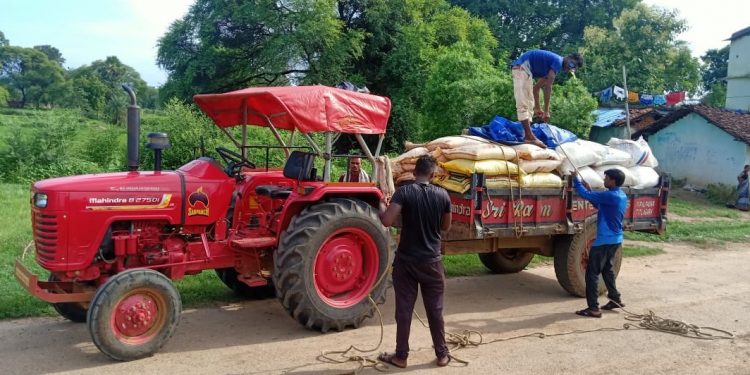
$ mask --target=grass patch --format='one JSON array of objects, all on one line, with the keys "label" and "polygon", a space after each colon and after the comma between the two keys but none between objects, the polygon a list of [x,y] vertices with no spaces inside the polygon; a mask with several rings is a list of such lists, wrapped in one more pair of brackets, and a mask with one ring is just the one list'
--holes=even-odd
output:
[{"label": "grass patch", "polygon": [[635,246],[623,245],[623,257],[633,257],[650,256],[662,254],[664,253],[663,249],[659,248],[643,246]]},{"label": "grass patch", "polygon": [[730,209],[718,204],[711,203],[705,200],[701,200],[694,198],[671,197],[670,199],[668,212],[681,216],[686,217],[711,218],[726,218],[735,219],[740,217],[740,215],[736,210]]},{"label": "grass patch", "polygon": [[723,221],[699,222],[682,222],[676,221],[670,222],[667,227],[666,234],[662,236],[633,232],[625,232],[625,238],[631,240],[654,242],[673,242],[677,241],[692,242],[698,244],[704,244],[708,242],[744,242],[750,240],[750,222],[746,221]]}]

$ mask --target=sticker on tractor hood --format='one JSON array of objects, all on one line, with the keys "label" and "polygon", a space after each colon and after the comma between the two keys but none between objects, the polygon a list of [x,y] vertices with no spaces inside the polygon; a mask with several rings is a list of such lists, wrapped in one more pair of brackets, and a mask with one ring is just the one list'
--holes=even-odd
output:
[{"label": "sticker on tractor hood", "polygon": [[89,197],[87,203],[86,209],[91,210],[122,210],[145,209],[159,209],[166,208],[170,205],[172,194],[163,194],[161,195],[148,195],[124,197],[111,196],[109,197]]},{"label": "sticker on tractor hood", "polygon": [[160,187],[154,186],[114,186],[109,188],[112,191],[160,191]]},{"label": "sticker on tractor hood", "polygon": [[188,198],[188,205],[189,205],[187,213],[188,216],[209,216],[209,199],[208,195],[204,192],[202,187],[199,187],[198,189],[190,194]]}]

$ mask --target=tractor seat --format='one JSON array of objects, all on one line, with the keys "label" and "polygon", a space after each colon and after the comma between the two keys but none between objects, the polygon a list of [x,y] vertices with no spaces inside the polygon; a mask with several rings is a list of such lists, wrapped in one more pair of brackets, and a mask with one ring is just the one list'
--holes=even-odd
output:
[{"label": "tractor seat", "polygon": [[268,196],[274,199],[279,199],[286,198],[292,193],[292,188],[288,186],[274,185],[258,185],[255,190],[257,195],[262,196]]}]

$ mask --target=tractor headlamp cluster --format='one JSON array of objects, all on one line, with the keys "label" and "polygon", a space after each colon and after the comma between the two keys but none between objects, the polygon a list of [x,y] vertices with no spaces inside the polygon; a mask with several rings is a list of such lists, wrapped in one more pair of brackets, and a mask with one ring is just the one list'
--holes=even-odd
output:
[{"label": "tractor headlamp cluster", "polygon": [[35,207],[40,208],[46,208],[48,204],[48,198],[47,194],[38,192],[33,195],[33,203]]}]

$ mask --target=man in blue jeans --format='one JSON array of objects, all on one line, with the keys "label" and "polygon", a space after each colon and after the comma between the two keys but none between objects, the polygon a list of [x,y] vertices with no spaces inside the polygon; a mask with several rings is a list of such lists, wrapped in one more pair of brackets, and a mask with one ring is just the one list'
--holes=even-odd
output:
[{"label": "man in blue jeans", "polygon": [[575,188],[580,196],[592,203],[594,207],[598,209],[597,220],[597,236],[590,250],[586,272],[586,295],[588,307],[584,310],[576,311],[577,315],[599,318],[602,316],[598,303],[598,278],[601,273],[608,291],[607,297],[611,300],[602,307],[603,311],[625,306],[621,300],[621,296],[616,287],[613,266],[614,257],[623,242],[623,220],[627,204],[627,197],[620,188],[623,184],[625,179],[624,173],[617,169],[609,169],[604,172],[604,185],[607,190],[600,192],[591,191],[590,186],[585,181],[581,182],[576,173],[572,173]]}]

